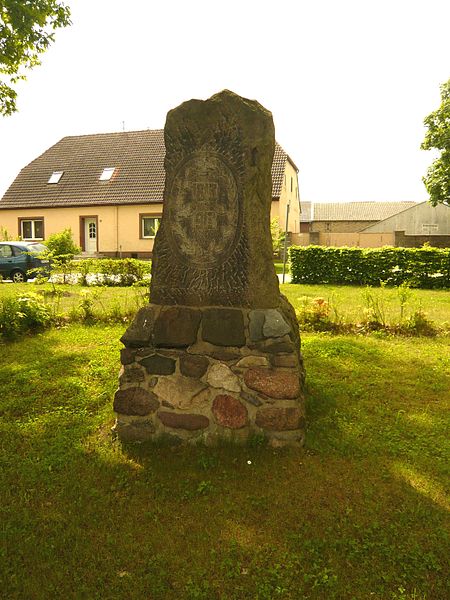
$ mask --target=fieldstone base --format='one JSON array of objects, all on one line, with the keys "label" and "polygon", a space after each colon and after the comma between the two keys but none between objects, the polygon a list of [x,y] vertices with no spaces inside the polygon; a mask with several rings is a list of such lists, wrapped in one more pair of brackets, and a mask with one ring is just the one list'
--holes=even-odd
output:
[{"label": "fieldstone base", "polygon": [[303,390],[304,375],[297,321],[289,303],[281,296],[279,308],[253,310],[246,308],[163,306],[151,304],[141,309],[122,338],[125,347],[121,352],[122,367],[119,377],[119,386],[114,399],[114,409],[118,416],[113,430],[123,441],[141,441],[169,437],[184,441],[213,445],[224,439],[244,444],[250,435],[262,434],[274,445],[303,444],[305,425]]}]

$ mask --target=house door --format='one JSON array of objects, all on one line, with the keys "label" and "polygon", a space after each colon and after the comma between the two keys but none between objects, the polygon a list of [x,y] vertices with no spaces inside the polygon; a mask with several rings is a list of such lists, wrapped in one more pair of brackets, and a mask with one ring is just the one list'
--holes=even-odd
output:
[{"label": "house door", "polygon": [[85,236],[84,234],[85,246],[84,251],[89,254],[97,252],[97,218],[85,218],[84,220]]}]

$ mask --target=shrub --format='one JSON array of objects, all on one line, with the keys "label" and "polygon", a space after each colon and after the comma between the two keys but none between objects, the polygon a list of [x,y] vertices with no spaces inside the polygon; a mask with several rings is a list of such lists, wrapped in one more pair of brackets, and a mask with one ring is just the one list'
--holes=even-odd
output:
[{"label": "shrub", "polygon": [[3,298],[0,304],[0,337],[7,339],[12,339],[22,334],[38,331],[50,326],[52,319],[50,312],[42,297],[34,293]]},{"label": "shrub", "polygon": [[[387,323],[386,320],[386,315],[384,301],[382,294],[374,294],[368,286],[364,292],[364,298],[366,305],[362,322],[363,326],[370,331],[374,331],[386,328]],[[405,302],[400,310],[404,311]]]},{"label": "shrub", "polygon": [[65,264],[70,262],[76,254],[81,253],[81,248],[75,244],[72,236],[72,232],[70,228],[68,228],[59,233],[56,233],[49,236],[45,243],[49,251],[49,255],[52,260],[58,261],[58,263]]},{"label": "shrub", "polygon": [[320,297],[310,300],[309,298],[305,297],[301,299],[301,306],[296,312],[298,320],[302,327],[302,328],[315,331],[332,331],[338,329],[338,322],[334,321],[330,314],[331,309],[330,302]]},{"label": "shrub", "polygon": [[403,332],[410,335],[427,336],[429,337],[434,336],[439,332],[435,324],[426,314],[422,309],[418,309],[408,318],[403,326],[402,325]]},{"label": "shrub", "polygon": [[82,290],[79,303],[79,308],[81,316],[81,320],[88,324],[94,322],[95,318],[94,309],[94,304],[98,296],[98,292],[92,292],[89,290]]},{"label": "shrub", "polygon": [[75,255],[81,252],[81,248],[76,245],[72,237],[71,228],[63,230],[62,232],[50,235],[46,242],[47,250],[42,253],[41,256],[50,260],[51,270],[52,275],[56,273],[63,275],[63,282],[66,283],[66,280],[72,269],[72,262]]},{"label": "shrub", "polygon": [[311,246],[305,247],[292,246],[290,250],[290,262],[293,283],[353,285],[378,286],[382,284],[396,286],[404,284],[417,288],[437,289],[450,287],[450,249],[443,249],[427,247],[419,248],[396,248],[392,247],[376,248],[359,248]]}]

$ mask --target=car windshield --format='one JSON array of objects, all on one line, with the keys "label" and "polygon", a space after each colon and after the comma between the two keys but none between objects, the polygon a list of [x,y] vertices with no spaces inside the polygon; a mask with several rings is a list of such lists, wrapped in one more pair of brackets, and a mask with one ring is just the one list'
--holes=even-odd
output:
[{"label": "car windshield", "polygon": [[29,246],[27,251],[32,254],[37,255],[47,250],[47,248],[46,246],[42,244],[37,243]]}]

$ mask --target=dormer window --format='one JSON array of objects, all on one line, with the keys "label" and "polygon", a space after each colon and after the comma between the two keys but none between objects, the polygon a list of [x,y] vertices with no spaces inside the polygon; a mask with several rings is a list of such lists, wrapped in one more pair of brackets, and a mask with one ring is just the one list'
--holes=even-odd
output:
[{"label": "dormer window", "polygon": [[54,171],[50,177],[48,181],[49,184],[55,184],[59,183],[60,180],[63,175],[64,171]]},{"label": "dormer window", "polygon": [[106,167],[108,168],[104,168],[102,173],[99,178],[100,181],[106,181],[110,180],[115,170],[115,167]]}]

